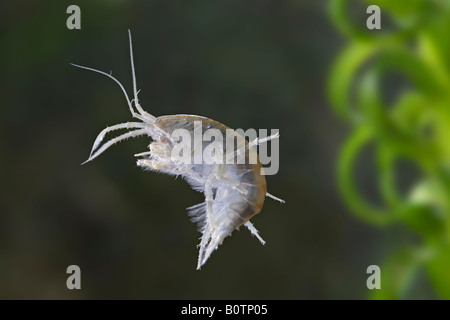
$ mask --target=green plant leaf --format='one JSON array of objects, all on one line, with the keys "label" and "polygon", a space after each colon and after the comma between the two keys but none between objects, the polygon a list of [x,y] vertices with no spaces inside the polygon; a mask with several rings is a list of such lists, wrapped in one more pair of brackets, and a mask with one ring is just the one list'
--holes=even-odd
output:
[{"label": "green plant leaf", "polygon": [[427,267],[429,275],[434,287],[441,298],[446,299],[450,299],[450,246],[446,245],[441,248],[434,258],[427,263]]}]

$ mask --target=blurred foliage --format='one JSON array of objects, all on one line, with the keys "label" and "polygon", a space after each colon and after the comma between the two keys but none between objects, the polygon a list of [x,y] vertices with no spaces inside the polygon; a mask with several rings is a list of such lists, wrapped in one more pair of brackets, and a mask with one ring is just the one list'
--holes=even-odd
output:
[{"label": "blurred foliage", "polygon": [[[412,0],[384,0],[360,1],[336,0],[330,2],[329,10],[334,23],[349,40],[347,47],[337,57],[329,77],[328,95],[335,112],[352,126],[352,131],[339,154],[337,173],[340,191],[347,204],[357,216],[372,225],[381,226],[401,225],[417,234],[421,243],[393,253],[381,267],[381,290],[375,290],[372,297],[378,299],[394,299],[403,298],[420,270],[425,270],[436,293],[441,298],[450,299],[450,194],[450,44],[447,37],[450,32],[450,1]],[[356,161],[367,146],[374,146],[377,184],[383,205],[376,206],[363,196],[356,183]],[[382,30],[369,30],[352,19],[351,10],[355,5],[365,8],[372,3],[381,7]],[[417,168],[421,175],[404,193],[399,186],[399,172],[406,163],[411,164]],[[398,77],[395,86],[390,85],[389,78],[398,74],[407,86],[399,86]]]}]

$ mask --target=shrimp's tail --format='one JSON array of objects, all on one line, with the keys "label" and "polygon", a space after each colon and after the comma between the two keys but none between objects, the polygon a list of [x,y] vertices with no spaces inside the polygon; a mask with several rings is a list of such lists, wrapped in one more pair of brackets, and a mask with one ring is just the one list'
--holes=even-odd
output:
[{"label": "shrimp's tail", "polygon": [[213,251],[217,249],[219,245],[221,245],[223,241],[227,236],[231,235],[231,230],[227,228],[223,227],[217,227],[211,228],[206,224],[205,228],[200,246],[199,256],[198,260],[197,271],[204,265],[211,255]]},{"label": "shrimp's tail", "polygon": [[[213,215],[208,215],[208,210],[207,201],[188,208],[189,214],[192,218],[192,221],[198,223],[202,234],[201,241],[199,245],[199,253],[197,267],[198,271],[205,264],[215,249],[216,250],[222,244],[224,239],[232,234],[234,230],[239,228],[241,225],[245,225],[250,230],[252,234],[257,236],[260,241],[264,244],[264,240],[260,237],[255,227],[248,221],[245,223],[238,213],[237,213],[228,205],[224,206],[220,205],[214,206],[211,211]],[[230,214],[230,212],[234,212],[234,214]]]}]

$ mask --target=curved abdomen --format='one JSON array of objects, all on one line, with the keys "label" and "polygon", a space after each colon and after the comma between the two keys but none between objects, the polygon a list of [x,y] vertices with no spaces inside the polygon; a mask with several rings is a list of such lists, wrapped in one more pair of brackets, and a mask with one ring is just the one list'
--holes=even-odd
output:
[{"label": "curved abdomen", "polygon": [[[223,153],[229,152],[226,148],[226,143],[227,135],[233,134],[235,137],[233,162],[228,164],[225,158],[222,164],[191,164],[185,172],[189,182],[195,181],[199,185],[204,185],[213,172],[218,178],[214,185],[215,197],[214,195],[213,213],[216,223],[223,226],[227,224],[231,228],[230,232],[245,223],[252,217],[261,211],[267,190],[265,178],[262,172],[262,167],[255,149],[248,149],[248,142],[235,131],[221,123],[205,117],[189,115],[159,116],[155,123],[161,130],[167,133],[171,133],[177,129],[183,129],[188,130],[191,134],[191,153],[195,154],[195,148],[194,139],[199,137],[194,137],[194,123],[197,121],[201,122],[202,133],[209,129],[217,129],[222,133],[223,139]],[[245,151],[245,164],[237,164],[237,152],[238,148]],[[210,141],[203,141],[201,153],[210,143]],[[249,163],[251,160],[256,160],[255,163]]]}]

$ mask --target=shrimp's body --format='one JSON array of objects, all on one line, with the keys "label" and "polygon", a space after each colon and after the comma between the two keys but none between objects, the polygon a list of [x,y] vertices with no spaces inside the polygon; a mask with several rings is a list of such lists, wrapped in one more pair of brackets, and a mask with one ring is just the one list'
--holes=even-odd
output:
[{"label": "shrimp's body", "polygon": [[[249,220],[261,211],[266,195],[283,202],[283,201],[267,193],[266,182],[261,164],[254,146],[274,138],[278,138],[278,134],[270,137],[249,143],[235,131],[221,123],[205,117],[190,115],[175,115],[155,117],[142,109],[138,102],[131,41],[130,33],[130,50],[134,89],[134,100],[130,101],[123,86],[111,75],[101,71],[77,65],[74,66],[101,73],[111,78],[118,83],[125,95],[132,115],[143,122],[132,122],[119,124],[105,129],[100,133],[94,143],[90,156],[86,162],[93,160],[113,144],[128,138],[146,135],[154,140],[149,146],[149,151],[138,154],[137,165],[145,169],[183,177],[194,189],[205,194],[205,202],[188,208],[193,221],[198,222],[202,233],[197,270],[206,262],[213,251],[236,229],[244,225],[264,244],[264,240],[260,237],[257,230]],[[189,148],[192,154],[198,152],[202,153],[209,143],[203,141],[199,144],[193,144],[176,137],[173,133],[180,128],[186,131],[194,139],[195,123],[201,123],[202,132],[209,129],[217,129],[224,137],[231,132],[238,141],[231,152],[224,147],[228,144],[223,141],[222,157],[225,161],[210,164],[181,161],[171,155],[175,147],[182,147]],[[108,141],[100,147],[101,142],[107,133],[120,129],[134,129]],[[236,160],[238,154],[243,152],[246,159],[255,157],[256,163],[233,164],[229,164],[226,159]],[[132,101],[138,112],[133,109]]]}]

